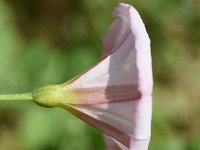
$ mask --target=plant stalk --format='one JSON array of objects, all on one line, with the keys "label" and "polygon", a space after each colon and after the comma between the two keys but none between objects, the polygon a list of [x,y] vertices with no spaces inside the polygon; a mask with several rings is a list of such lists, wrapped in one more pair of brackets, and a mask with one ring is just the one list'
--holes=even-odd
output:
[{"label": "plant stalk", "polygon": [[33,100],[32,93],[25,93],[23,94],[14,94],[0,95],[0,101],[24,101],[22,100],[32,101]]}]

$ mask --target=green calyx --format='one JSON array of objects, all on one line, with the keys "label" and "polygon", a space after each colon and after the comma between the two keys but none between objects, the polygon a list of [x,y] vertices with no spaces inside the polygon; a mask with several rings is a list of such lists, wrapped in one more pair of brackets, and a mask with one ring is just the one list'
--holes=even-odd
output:
[{"label": "green calyx", "polygon": [[4,95],[0,95],[0,101],[8,101],[17,100],[15,101],[23,100],[27,100],[32,101],[41,106],[49,108],[58,106],[62,106],[63,104],[72,103],[78,100],[79,98],[78,94],[77,94],[67,85],[49,85],[51,86],[46,86],[38,89],[32,92],[33,93],[18,94]]},{"label": "green calyx", "polygon": [[57,97],[59,89],[60,86],[58,85],[55,85],[51,86],[46,86],[38,89],[34,91],[33,91],[32,95],[33,97],[33,101],[37,104],[44,107],[54,107],[59,105],[61,100],[60,101]]}]

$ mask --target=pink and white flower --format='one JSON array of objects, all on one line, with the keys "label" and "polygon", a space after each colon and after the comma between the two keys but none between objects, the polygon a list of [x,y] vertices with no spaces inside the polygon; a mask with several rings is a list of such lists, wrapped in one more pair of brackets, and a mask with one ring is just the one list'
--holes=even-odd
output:
[{"label": "pink and white flower", "polygon": [[108,31],[103,38],[103,42],[104,50],[101,59],[98,64],[79,76],[68,82],[60,85],[47,86],[39,89],[31,93],[7,95],[0,95],[0,100],[30,100],[44,107],[53,107],[58,106],[66,109],[81,119],[103,132],[105,136],[107,146],[107,150],[147,150],[150,138],[152,107],[152,89],[153,85],[151,61],[150,41],[144,25],[137,11],[130,5],[120,3],[115,9],[112,14],[118,18],[113,23]]},{"label": "pink and white flower", "polygon": [[61,89],[62,93],[67,93],[71,92],[70,96],[71,98],[58,106],[65,108],[78,117],[98,129],[104,133],[108,150],[115,150],[119,149],[128,150],[147,150],[150,138],[152,107],[152,88],[153,84],[151,58],[150,41],[144,25],[136,9],[129,5],[120,3],[114,10],[112,14],[118,18],[113,23],[108,31],[103,38],[103,43],[104,49],[102,58],[98,64],[81,75],[70,81],[62,85]]}]

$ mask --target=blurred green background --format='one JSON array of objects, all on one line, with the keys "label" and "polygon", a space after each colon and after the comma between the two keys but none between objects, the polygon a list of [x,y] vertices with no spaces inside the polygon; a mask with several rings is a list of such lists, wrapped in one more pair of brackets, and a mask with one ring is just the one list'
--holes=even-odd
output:
[{"label": "blurred green background", "polygon": [[[39,87],[50,84],[61,83],[66,81],[85,70],[97,62],[100,56],[102,47],[101,38],[114,19],[111,15],[112,9],[118,4],[119,0],[16,0],[0,0],[0,94],[28,92]],[[152,137],[149,150],[200,150],[200,50],[200,0],[153,0],[149,1],[141,0],[124,0],[120,2],[129,3],[136,7],[140,13],[148,30],[152,43],[152,51],[154,74],[154,106],[152,126]],[[105,147],[101,133],[81,121],[63,109],[44,109],[30,102],[0,102],[0,150],[103,150]]]}]

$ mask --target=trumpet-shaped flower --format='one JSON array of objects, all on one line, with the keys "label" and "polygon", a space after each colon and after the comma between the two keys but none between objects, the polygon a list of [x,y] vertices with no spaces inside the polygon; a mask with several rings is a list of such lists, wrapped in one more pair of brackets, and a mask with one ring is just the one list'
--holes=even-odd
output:
[{"label": "trumpet-shaped flower", "polygon": [[153,87],[151,60],[150,41],[144,25],[137,11],[130,5],[120,3],[113,11],[113,15],[117,17],[103,38],[103,51],[101,60],[92,68],[68,82],[61,85],[49,86],[34,91],[31,95],[32,99],[38,104],[47,107],[52,107],[57,106],[66,109],[81,119],[103,132],[105,135],[107,150],[147,150],[150,138],[151,119],[152,109],[152,85]]}]

